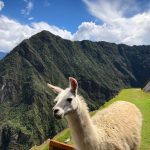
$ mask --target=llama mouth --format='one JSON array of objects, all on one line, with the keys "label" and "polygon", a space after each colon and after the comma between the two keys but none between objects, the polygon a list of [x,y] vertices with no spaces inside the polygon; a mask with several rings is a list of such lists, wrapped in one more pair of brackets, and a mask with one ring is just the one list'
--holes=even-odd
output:
[{"label": "llama mouth", "polygon": [[65,112],[64,116],[65,114],[65,116],[71,113],[73,111],[70,110],[66,112]]},{"label": "llama mouth", "polygon": [[62,119],[64,117],[62,115],[54,114],[54,117],[57,119]]}]

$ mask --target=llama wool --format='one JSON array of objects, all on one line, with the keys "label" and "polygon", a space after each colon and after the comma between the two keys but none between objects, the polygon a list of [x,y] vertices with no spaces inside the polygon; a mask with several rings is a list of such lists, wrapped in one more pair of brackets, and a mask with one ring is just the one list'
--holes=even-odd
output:
[{"label": "llama wool", "polygon": [[56,93],[58,93],[58,95],[55,99],[56,104],[53,108],[54,116],[59,119],[65,116],[68,122],[69,128],[70,128],[75,147],[78,150],[138,150],[140,146],[140,138],[142,122],[142,117],[141,113],[137,107],[133,104],[128,102],[122,101],[115,102],[106,108],[97,112],[92,118],[90,117],[87,105],[82,97],[77,94],[78,86],[78,81],[70,76],[69,80],[70,84],[69,88],[64,90],[58,87],[48,84],[49,87]]}]

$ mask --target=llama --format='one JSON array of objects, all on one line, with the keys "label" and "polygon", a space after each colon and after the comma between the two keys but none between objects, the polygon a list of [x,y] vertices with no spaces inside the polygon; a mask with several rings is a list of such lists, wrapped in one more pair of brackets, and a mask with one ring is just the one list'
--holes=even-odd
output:
[{"label": "llama", "polygon": [[72,135],[73,141],[77,150],[138,150],[140,145],[140,135],[142,123],[142,116],[140,112],[137,107],[133,104],[128,102],[122,101],[115,102],[106,108],[102,110],[97,112],[92,118],[90,117],[87,105],[82,97],[77,94],[78,90],[78,83],[76,79],[69,77],[69,83],[70,83],[69,87],[64,90],[59,87],[48,84],[48,85],[54,92],[59,94],[54,101],[56,103],[53,109],[54,116],[58,119],[65,117],[67,120]]}]

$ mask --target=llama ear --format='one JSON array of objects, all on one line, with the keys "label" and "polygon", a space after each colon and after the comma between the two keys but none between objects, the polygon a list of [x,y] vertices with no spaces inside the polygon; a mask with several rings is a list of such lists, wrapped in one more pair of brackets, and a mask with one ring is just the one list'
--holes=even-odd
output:
[{"label": "llama ear", "polygon": [[70,87],[72,92],[75,94],[77,93],[78,83],[76,79],[72,77],[69,77]]},{"label": "llama ear", "polygon": [[53,92],[57,94],[61,92],[62,91],[64,90],[59,87],[55,86],[54,86],[48,83],[47,82],[47,86],[51,89],[53,90]]}]

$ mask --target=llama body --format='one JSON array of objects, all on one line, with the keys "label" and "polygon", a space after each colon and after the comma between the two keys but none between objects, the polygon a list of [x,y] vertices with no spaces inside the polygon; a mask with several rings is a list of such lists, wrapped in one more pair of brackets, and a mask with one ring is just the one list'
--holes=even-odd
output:
[{"label": "llama body", "polygon": [[49,85],[54,91],[59,93],[55,100],[57,102],[53,109],[54,114],[57,118],[61,118],[65,116],[68,122],[69,127],[71,131],[72,136],[75,146],[77,150],[138,150],[140,145],[140,135],[142,123],[142,116],[140,112],[135,105],[128,102],[123,101],[119,101],[112,104],[109,107],[99,111],[91,118],[88,111],[88,107],[82,97],[77,95],[77,82],[74,78],[70,78],[70,88],[64,90],[59,88],[51,85]]},{"label": "llama body", "polygon": [[[112,104],[106,108],[101,111],[100,111],[92,118],[93,122],[93,124],[95,124],[97,129],[98,129],[102,129],[106,132],[104,132],[104,136],[99,136],[100,139],[98,140],[100,141],[108,143],[109,148],[106,149],[130,150],[135,150],[139,149],[140,145],[141,138],[140,138],[142,122],[142,116],[140,112],[137,107],[133,104],[128,102],[123,101],[119,101]],[[101,148],[99,149],[104,149],[105,145],[101,144]],[[98,134],[100,135],[101,134],[101,130],[100,131],[98,130],[99,132]]]}]

